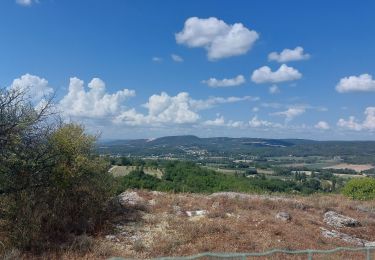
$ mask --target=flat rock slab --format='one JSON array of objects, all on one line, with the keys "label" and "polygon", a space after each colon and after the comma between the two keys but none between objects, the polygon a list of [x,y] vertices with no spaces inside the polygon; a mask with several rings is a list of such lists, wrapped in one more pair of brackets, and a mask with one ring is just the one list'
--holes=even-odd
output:
[{"label": "flat rock slab", "polygon": [[329,211],[324,214],[324,222],[329,225],[336,227],[353,227],[360,226],[360,222],[357,220],[353,218],[339,214],[339,213],[333,211]]},{"label": "flat rock slab", "polygon": [[320,228],[321,232],[324,238],[337,238],[342,240],[348,243],[353,244],[360,246],[371,247],[375,247],[375,241],[370,241],[363,239],[358,238],[341,232],[334,230],[329,230],[322,227]]},{"label": "flat rock slab", "polygon": [[369,242],[365,243],[365,247],[375,247],[375,241],[373,242]]},{"label": "flat rock slab", "polygon": [[197,210],[193,211],[185,211],[186,215],[189,217],[201,216],[205,216],[208,212],[205,210]]}]

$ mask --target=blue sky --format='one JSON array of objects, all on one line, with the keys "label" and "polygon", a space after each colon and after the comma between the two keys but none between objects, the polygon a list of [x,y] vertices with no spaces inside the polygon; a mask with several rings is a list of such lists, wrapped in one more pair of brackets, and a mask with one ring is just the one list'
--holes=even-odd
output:
[{"label": "blue sky", "polygon": [[56,106],[66,119],[84,123],[89,131],[102,133],[102,138],[149,138],[167,135],[190,134],[201,136],[215,136],[328,139],[375,139],[375,121],[375,1],[370,1],[298,1],[202,1],[44,0],[2,0],[0,4],[0,87],[30,89],[36,104],[54,91]]}]

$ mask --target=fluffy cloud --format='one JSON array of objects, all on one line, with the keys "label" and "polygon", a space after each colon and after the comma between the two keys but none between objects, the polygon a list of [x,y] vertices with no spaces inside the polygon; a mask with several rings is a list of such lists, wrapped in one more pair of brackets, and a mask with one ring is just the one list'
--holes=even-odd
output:
[{"label": "fluffy cloud", "polygon": [[363,74],[359,76],[351,76],[342,78],[336,86],[336,91],[341,92],[339,93],[354,92],[366,92],[375,91],[375,80],[373,80],[372,76],[368,74]]},{"label": "fluffy cloud", "polygon": [[280,90],[278,86],[276,85],[272,85],[269,89],[269,93],[271,94],[275,94],[280,93]]},{"label": "fluffy cloud", "polygon": [[178,62],[182,62],[185,60],[180,56],[175,54],[171,54],[171,57],[173,61]]},{"label": "fluffy cloud", "polygon": [[70,79],[69,89],[67,95],[63,97],[59,104],[59,108],[61,109],[65,116],[70,117],[102,118],[109,116],[113,116],[120,112],[123,108],[123,103],[127,98],[135,96],[135,91],[126,89],[120,90],[113,94],[106,93],[106,87],[104,82],[98,78],[93,78],[88,85],[88,89],[86,92],[83,81],[75,77]]},{"label": "fluffy cloud", "polygon": [[256,117],[255,115],[249,122],[249,126],[253,128],[266,127],[276,127],[280,125],[278,124],[277,124],[267,121],[258,119],[257,115]]},{"label": "fluffy cloud", "polygon": [[211,126],[223,126],[225,125],[225,121],[223,116],[221,116],[219,117],[214,120],[208,120],[203,123],[204,125]]},{"label": "fluffy cloud", "polygon": [[360,123],[356,122],[356,120],[354,116],[350,116],[348,120],[340,119],[339,120],[337,124],[340,127],[358,131],[362,130],[362,125]]},{"label": "fluffy cloud", "polygon": [[251,77],[252,81],[258,84],[263,83],[277,83],[281,82],[297,80],[301,78],[303,76],[302,75],[298,70],[288,66],[284,64],[282,64],[277,71],[273,72],[272,72],[270,67],[266,66],[264,66],[258,69],[254,70]]},{"label": "fluffy cloud", "polygon": [[283,63],[291,61],[306,60],[310,58],[310,54],[304,53],[304,49],[301,47],[299,46],[294,49],[284,49],[281,53],[273,52],[268,55],[268,59],[271,61],[276,61],[280,63]]},{"label": "fluffy cloud", "polygon": [[242,129],[249,128],[278,128],[282,127],[282,125],[277,123],[270,122],[265,120],[261,120],[256,116],[255,116],[250,120],[246,123],[242,121],[235,121],[229,120],[231,121],[225,122],[224,116],[219,116],[221,117],[218,117],[214,120],[208,120],[204,122],[203,121],[203,125],[208,126],[222,127],[223,126],[233,128],[244,128]]},{"label": "fluffy cloud", "polygon": [[197,121],[201,117],[194,111],[193,111],[190,103],[191,99],[188,93],[184,92],[179,93],[175,96],[170,97],[167,93],[163,92],[159,95],[152,95],[149,99],[148,103],[144,105],[148,110],[148,114],[146,115],[139,113],[134,109],[121,113],[115,120],[116,123],[124,123],[130,125],[146,125],[144,124],[158,125],[168,123],[174,123],[178,124],[193,123]]},{"label": "fluffy cloud", "polygon": [[291,107],[284,111],[276,112],[277,113],[272,113],[272,115],[283,116],[284,116],[286,121],[290,121],[294,119],[296,117],[300,115],[301,115],[306,112],[306,108],[301,106],[302,107]]},{"label": "fluffy cloud", "polygon": [[[148,109],[148,114],[142,114],[133,109],[120,113],[113,122],[122,123],[129,125],[156,125],[158,126],[168,124],[189,124],[198,122],[200,118],[198,111],[209,109],[220,104],[231,103],[249,100],[254,100],[258,99],[249,96],[241,97],[230,97],[226,98],[220,97],[213,97],[203,100],[196,100],[191,98],[187,92],[183,92],[179,93],[175,96],[169,96],[167,93],[163,92],[159,95],[152,95],[144,106],[144,107]],[[213,125],[215,120],[210,120],[205,123]],[[220,119],[215,122],[219,123]]]},{"label": "fluffy cloud", "polygon": [[318,129],[325,130],[331,129],[330,128],[330,127],[328,123],[324,121],[319,121],[314,127]]},{"label": "fluffy cloud", "polygon": [[375,107],[367,107],[365,111],[365,113],[366,117],[364,123],[363,121],[363,126],[365,129],[374,130],[375,130]]},{"label": "fluffy cloud", "polygon": [[232,25],[228,25],[223,21],[213,17],[205,19],[201,19],[197,17],[191,17],[186,20],[184,26],[183,30],[175,35],[176,41],[178,44],[182,44],[192,48],[201,47],[205,48],[207,51],[208,60],[215,60],[228,57],[246,54],[251,48],[254,43],[259,37],[258,33],[245,27],[242,23],[236,23]]},{"label": "fluffy cloud", "polygon": [[13,89],[15,89],[20,90],[24,92],[30,97],[32,101],[36,104],[42,101],[53,93],[53,88],[48,85],[48,81],[46,79],[33,75],[29,74],[25,74],[19,78],[13,80],[12,85],[8,88]]},{"label": "fluffy cloud", "polygon": [[246,126],[246,124],[242,121],[236,121],[228,120],[230,121],[226,122],[223,116],[219,116],[218,114],[218,116],[216,119],[212,120],[208,120],[204,122],[203,123],[204,126],[224,127],[235,128],[245,128]]},{"label": "fluffy cloud", "polygon": [[35,3],[37,3],[40,1],[36,0],[16,0],[16,3],[22,6],[30,6]]},{"label": "fluffy cloud", "polygon": [[339,127],[346,128],[348,129],[357,131],[364,130],[374,131],[375,129],[375,107],[367,107],[364,113],[366,117],[364,121],[361,123],[356,120],[354,116],[350,116],[348,120],[347,120],[340,118],[337,124]]},{"label": "fluffy cloud", "polygon": [[237,128],[244,128],[246,126],[244,122],[242,121],[229,121],[227,124],[228,127]]},{"label": "fluffy cloud", "polygon": [[219,87],[228,87],[237,86],[242,84],[246,82],[245,77],[242,75],[235,76],[237,77],[226,79],[228,78],[221,79],[211,78],[207,80],[203,80],[202,83],[206,84],[210,87],[216,88]]}]

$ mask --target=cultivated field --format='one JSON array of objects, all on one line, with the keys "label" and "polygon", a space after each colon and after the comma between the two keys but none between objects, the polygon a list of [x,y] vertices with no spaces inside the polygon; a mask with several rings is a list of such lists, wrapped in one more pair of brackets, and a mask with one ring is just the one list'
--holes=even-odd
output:
[{"label": "cultivated field", "polygon": [[232,174],[241,173],[245,173],[245,170],[237,169],[226,169],[220,168],[209,166],[204,166],[205,168],[216,171],[217,172],[218,172],[226,174]]},{"label": "cultivated field", "polygon": [[360,172],[374,168],[374,166],[369,164],[355,164],[342,163],[327,167],[323,167],[326,169],[349,169],[353,170],[357,172]]}]

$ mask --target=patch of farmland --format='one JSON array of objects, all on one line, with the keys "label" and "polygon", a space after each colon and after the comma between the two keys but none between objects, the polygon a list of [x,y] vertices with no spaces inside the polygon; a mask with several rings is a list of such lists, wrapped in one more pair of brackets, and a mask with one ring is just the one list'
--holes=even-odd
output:
[{"label": "patch of farmland", "polygon": [[373,169],[374,167],[373,165],[367,164],[353,164],[341,163],[331,166],[325,167],[325,169],[350,169],[355,171],[358,172],[367,171],[365,170]]},{"label": "patch of farmland", "polygon": [[245,173],[245,170],[241,169],[225,169],[216,167],[204,166],[205,168],[216,171],[217,172],[223,173],[226,174],[232,174],[241,173]]},{"label": "patch of farmland", "polygon": [[[137,169],[137,166],[114,166],[108,171],[115,177],[119,177],[128,175],[131,172]],[[163,176],[163,172],[161,169],[149,167],[144,167],[143,169],[144,173],[155,177],[160,178]]]},{"label": "patch of farmland", "polygon": [[257,168],[257,173],[262,174],[268,175],[272,175],[276,173],[271,169],[263,169]]},{"label": "patch of farmland", "polygon": [[337,161],[329,160],[323,160],[319,162],[310,163],[304,162],[306,163],[291,163],[281,164],[278,166],[283,167],[305,167],[311,169],[324,169],[332,166],[337,165]]},{"label": "patch of farmland", "polygon": [[345,178],[361,178],[366,177],[365,175],[357,174],[346,174],[334,173],[335,176]]}]

